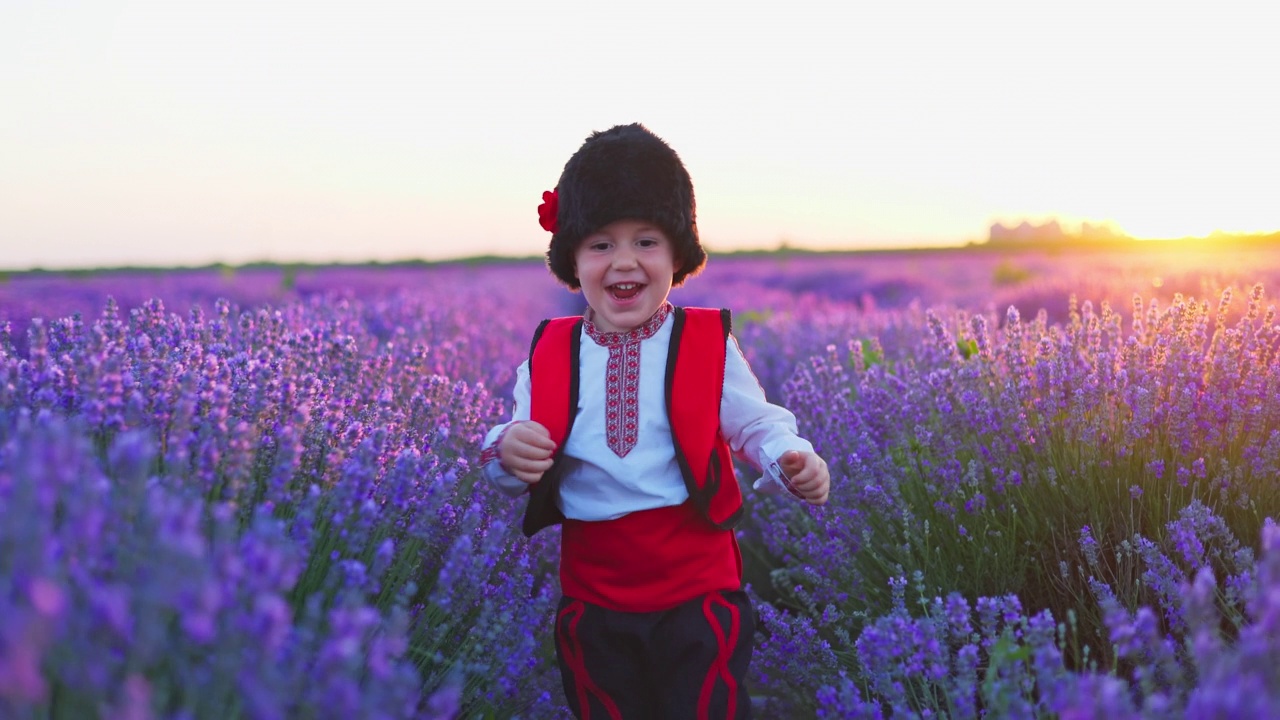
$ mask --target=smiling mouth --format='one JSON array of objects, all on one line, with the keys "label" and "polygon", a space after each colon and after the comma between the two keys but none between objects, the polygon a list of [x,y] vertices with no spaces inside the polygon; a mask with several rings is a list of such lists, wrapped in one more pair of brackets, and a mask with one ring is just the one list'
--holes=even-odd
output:
[{"label": "smiling mouth", "polygon": [[619,283],[609,286],[608,290],[614,297],[620,300],[626,300],[634,297],[640,293],[645,286],[639,283]]}]

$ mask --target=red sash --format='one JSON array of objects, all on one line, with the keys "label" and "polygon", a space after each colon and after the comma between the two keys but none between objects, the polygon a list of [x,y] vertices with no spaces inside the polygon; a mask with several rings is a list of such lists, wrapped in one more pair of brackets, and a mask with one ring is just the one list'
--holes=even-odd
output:
[{"label": "red sash", "polygon": [[741,553],[733,531],[711,527],[690,502],[679,505],[634,512],[614,520],[593,522],[565,519],[562,530],[560,576],[562,591],[566,596],[624,612],[649,612],[668,609],[711,592],[741,589],[742,568]]}]

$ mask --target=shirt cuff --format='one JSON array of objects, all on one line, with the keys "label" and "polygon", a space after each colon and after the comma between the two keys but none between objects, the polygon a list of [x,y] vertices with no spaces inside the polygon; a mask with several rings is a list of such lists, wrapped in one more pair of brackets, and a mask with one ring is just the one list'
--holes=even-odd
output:
[{"label": "shirt cuff", "polygon": [[792,450],[800,452],[813,452],[812,443],[795,435],[790,438],[774,440],[766,443],[761,449],[760,466],[763,470],[762,475],[753,482],[753,490],[771,496],[789,494],[797,498],[803,499],[802,495],[792,486],[789,479],[783,471],[777,461],[785,453]]},{"label": "shirt cuff", "polygon": [[501,443],[507,431],[519,421],[515,421],[496,427],[489,433],[494,439],[485,445],[481,452],[480,461],[483,474],[487,480],[505,494],[512,497],[516,497],[528,491],[529,485],[513,475],[501,464],[499,451]]}]

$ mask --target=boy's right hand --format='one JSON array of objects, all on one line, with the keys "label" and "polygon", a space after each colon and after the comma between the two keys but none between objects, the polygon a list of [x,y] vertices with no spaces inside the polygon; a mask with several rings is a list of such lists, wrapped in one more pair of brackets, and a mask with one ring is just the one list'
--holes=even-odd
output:
[{"label": "boy's right hand", "polygon": [[556,447],[544,425],[533,421],[522,421],[516,423],[507,430],[501,441],[499,449],[499,458],[502,466],[518,479],[529,484],[537,483],[542,476],[552,465],[552,458]]}]

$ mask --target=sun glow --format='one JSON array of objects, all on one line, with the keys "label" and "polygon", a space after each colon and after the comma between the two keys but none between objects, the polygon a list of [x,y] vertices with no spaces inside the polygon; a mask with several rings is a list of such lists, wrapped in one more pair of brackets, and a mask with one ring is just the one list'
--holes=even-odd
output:
[{"label": "sun glow", "polygon": [[[1146,2],[1087,0],[1067,6],[1004,2],[844,5],[805,0],[726,15],[718,4],[687,3],[674,27],[663,15],[553,1],[496,15],[477,5],[380,2],[368,6],[323,6],[301,15],[293,4],[274,2],[202,5],[163,2],[20,4],[0,9],[0,96],[22,112],[0,113],[0,239],[5,242],[4,266],[245,261],[266,257],[323,260],[538,253],[544,244],[533,209],[587,133],[621,122],[643,121],[677,148],[695,180],[703,239],[716,248],[796,246],[843,248],[959,244],[983,237],[996,219],[1057,217],[1065,223],[1112,223],[1133,237],[1162,238],[1280,230],[1279,144],[1280,103],[1265,102],[1280,52],[1269,31],[1280,21],[1280,5],[1227,0],[1204,6],[1164,8],[1154,17]],[[662,36],[671,49],[660,53],[624,52],[602,27],[625,27],[631,36]]]}]

